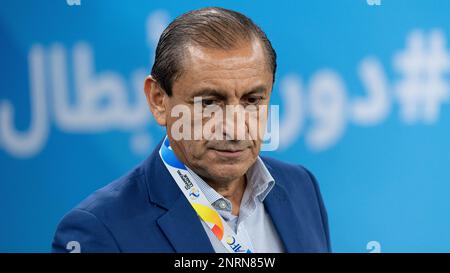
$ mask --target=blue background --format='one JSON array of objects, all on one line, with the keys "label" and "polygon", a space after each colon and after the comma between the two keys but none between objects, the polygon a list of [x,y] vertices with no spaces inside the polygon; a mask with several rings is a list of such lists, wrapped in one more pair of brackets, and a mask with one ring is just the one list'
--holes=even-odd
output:
[{"label": "blue background", "polygon": [[[280,105],[282,136],[279,149],[265,154],[290,162],[304,165],[317,176],[328,211],[333,250],[337,252],[369,252],[366,245],[371,241],[378,241],[382,252],[450,252],[450,117],[449,92],[450,78],[448,66],[438,75],[444,95],[435,108],[439,112],[430,120],[420,118],[409,120],[402,114],[403,107],[395,86],[405,78],[395,66],[395,55],[407,51],[409,38],[416,33],[427,43],[434,30],[445,42],[450,36],[450,0],[381,0],[380,5],[369,5],[366,0],[325,1],[221,1],[81,0],[81,5],[68,5],[65,0],[15,1],[2,1],[0,12],[0,124],[5,100],[14,108],[13,127],[22,132],[29,130],[32,118],[30,88],[29,53],[36,47],[44,51],[45,79],[51,81],[49,54],[55,45],[61,46],[67,54],[67,73],[71,105],[77,105],[72,53],[81,42],[91,49],[95,76],[110,71],[123,82],[130,107],[145,99],[143,92],[132,85],[142,83],[144,77],[132,82],[132,74],[138,70],[143,77],[151,68],[155,42],[161,27],[177,16],[189,10],[207,6],[220,6],[237,10],[252,18],[267,34],[278,53],[278,73],[272,103]],[[47,128],[36,149],[20,154],[0,135],[0,252],[48,252],[57,223],[65,213],[92,192],[125,173],[147,156],[165,133],[152,119],[147,109],[145,119],[140,119],[132,127],[110,121],[104,129],[86,128],[71,129],[58,122],[53,88],[47,83],[44,94],[46,106],[38,112],[47,120]],[[374,122],[357,122],[359,116],[351,111],[356,99],[370,99],[370,94],[359,73],[360,64],[368,58],[375,59],[384,75],[387,85],[384,95],[377,103],[386,107]],[[330,97],[317,106],[311,100],[315,84],[324,84],[327,78],[331,81]],[[435,90],[437,85],[427,86],[427,74],[416,78],[424,98]],[[311,133],[323,122],[323,131],[332,130],[325,142],[316,142],[317,137]],[[325,118],[317,117],[317,111],[326,111]],[[99,104],[99,109],[108,108],[107,101]],[[446,42],[443,49],[449,55],[449,46]],[[342,86],[341,92],[335,90],[339,82]],[[340,93],[341,101],[332,95]]]}]

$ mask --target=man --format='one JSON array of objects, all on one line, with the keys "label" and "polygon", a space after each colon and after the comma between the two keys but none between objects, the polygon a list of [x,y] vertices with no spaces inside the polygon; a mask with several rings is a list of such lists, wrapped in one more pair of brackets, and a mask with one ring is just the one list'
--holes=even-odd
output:
[{"label": "man", "polygon": [[[268,106],[275,76],[276,64],[276,54],[265,34],[250,19],[239,13],[221,8],[205,8],[187,13],[174,20],[161,35],[157,48],[151,75],[145,81],[144,89],[150,109],[158,124],[166,127],[167,136],[144,162],[130,173],[96,192],[67,214],[58,226],[53,243],[53,252],[66,252],[75,244],[80,252],[330,252],[330,243],[326,211],[314,176],[303,167],[291,165],[269,158],[259,157],[262,137],[248,137],[256,134],[250,128],[250,111],[244,110],[246,120],[238,122],[236,118],[220,118],[212,132],[223,139],[202,137],[191,139],[192,132],[180,136],[174,128],[179,120],[173,109],[184,109],[191,110],[199,106],[203,109],[224,109],[228,106]],[[212,117],[195,117],[183,127],[189,127],[193,124],[205,125]],[[237,123],[245,125],[244,135],[249,138],[240,139],[233,129]]]}]

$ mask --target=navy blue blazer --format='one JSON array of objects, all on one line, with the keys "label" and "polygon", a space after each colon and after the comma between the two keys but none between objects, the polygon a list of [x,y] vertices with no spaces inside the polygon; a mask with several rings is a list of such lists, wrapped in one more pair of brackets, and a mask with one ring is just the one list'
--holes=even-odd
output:
[{"label": "navy blue blazer", "polygon": [[[160,158],[158,146],[151,155],[135,169],[126,175],[94,193],[63,217],[57,228],[52,245],[52,252],[69,252],[70,246],[75,243],[81,252],[215,252],[197,215],[176,184]],[[271,158],[261,157],[275,181],[275,185],[264,200],[265,208],[270,216],[287,252],[331,252],[327,215],[316,180],[310,172],[301,166],[290,165]]]}]

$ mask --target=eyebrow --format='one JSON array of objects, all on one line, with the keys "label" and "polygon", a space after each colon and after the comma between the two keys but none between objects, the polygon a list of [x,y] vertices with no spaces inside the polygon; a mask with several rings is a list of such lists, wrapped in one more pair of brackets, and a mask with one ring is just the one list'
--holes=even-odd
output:
[{"label": "eyebrow", "polygon": [[[192,97],[205,96],[210,96],[215,97],[219,99],[226,99],[227,97],[227,91],[214,88],[202,88],[192,93],[194,94],[190,96]],[[245,92],[244,92],[243,96],[261,93],[263,93],[267,90],[265,85],[259,85],[255,87]]]}]

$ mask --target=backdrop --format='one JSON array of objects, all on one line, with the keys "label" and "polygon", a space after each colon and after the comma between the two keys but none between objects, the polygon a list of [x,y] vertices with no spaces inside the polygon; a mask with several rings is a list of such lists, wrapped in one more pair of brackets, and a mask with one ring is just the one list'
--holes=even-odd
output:
[{"label": "backdrop", "polygon": [[280,145],[278,150],[263,154],[308,167],[317,177],[328,209],[333,250],[337,252],[450,252],[450,246],[450,54],[448,40],[450,33],[450,1],[442,0],[242,1],[62,0],[16,1],[4,0],[0,10],[0,252],[49,252],[56,225],[65,213],[92,192],[120,176],[146,158],[165,133],[151,117],[143,93],[143,80],[151,68],[155,46],[162,30],[175,17],[189,10],[207,6],[220,6],[237,10],[249,16],[266,31],[278,53],[278,70],[272,103],[280,106]]}]

